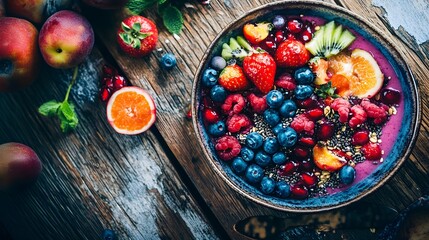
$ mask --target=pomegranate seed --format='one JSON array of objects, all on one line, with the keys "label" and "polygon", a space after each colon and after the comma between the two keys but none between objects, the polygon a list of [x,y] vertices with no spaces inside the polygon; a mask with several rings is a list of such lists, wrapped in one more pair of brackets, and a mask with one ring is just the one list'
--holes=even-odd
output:
[{"label": "pomegranate seed", "polygon": [[101,81],[102,85],[106,85],[109,80],[111,80],[111,77],[103,77],[102,79],[102,83]]},{"label": "pomegranate seed", "polygon": [[301,174],[301,178],[305,186],[310,187],[311,187],[315,186],[318,180],[317,176],[312,173],[306,172],[305,172]]},{"label": "pomegranate seed", "polygon": [[306,109],[316,108],[318,106],[318,102],[316,97],[317,96],[313,95],[312,96],[306,99],[302,100],[296,100],[298,107]]},{"label": "pomegranate seed", "polygon": [[401,97],[401,95],[399,91],[394,89],[383,89],[380,94],[380,100],[382,103],[390,105],[391,104],[399,104]]},{"label": "pomegranate seed", "polygon": [[282,176],[290,175],[296,171],[299,167],[300,164],[298,162],[290,161],[281,166],[280,167],[278,174]]},{"label": "pomegranate seed", "polygon": [[293,152],[295,156],[302,159],[307,157],[309,155],[309,151],[306,149],[301,147],[297,147],[293,149]]},{"label": "pomegranate seed", "polygon": [[324,113],[322,109],[320,108],[315,108],[307,111],[307,115],[311,120],[315,120],[315,121],[319,120],[323,117]]},{"label": "pomegranate seed", "polygon": [[318,129],[317,136],[319,140],[325,141],[331,138],[334,134],[335,127],[333,123],[331,122],[324,122],[322,123],[321,123]]},{"label": "pomegranate seed", "polygon": [[125,85],[126,87],[126,83],[124,77],[120,76],[121,75],[117,75],[114,77],[113,86],[113,87],[115,91],[120,89],[124,87]]},{"label": "pomegranate seed", "polygon": [[294,34],[290,33],[288,33],[286,38],[291,40],[295,40],[296,38],[296,36]]},{"label": "pomegranate seed", "polygon": [[115,69],[112,67],[108,65],[103,65],[102,70],[104,75],[110,77],[116,75],[117,73],[116,69]]},{"label": "pomegranate seed", "polygon": [[368,131],[364,130],[362,130],[354,133],[351,140],[352,145],[361,145],[361,146],[367,143],[368,143],[369,139],[369,135]]},{"label": "pomegranate seed", "polygon": [[275,37],[275,42],[277,43],[281,43],[284,39],[284,31],[280,30],[278,30],[277,32],[276,30]]},{"label": "pomegranate seed", "polygon": [[100,97],[101,101],[105,102],[108,101],[111,95],[111,90],[105,86],[103,86],[100,91]]},{"label": "pomegranate seed", "polygon": [[304,42],[308,42],[312,39],[313,35],[310,28],[308,27],[309,28],[305,28],[304,31],[301,32],[298,38],[298,40],[300,40]]},{"label": "pomegranate seed", "polygon": [[206,97],[204,98],[203,99],[203,106],[206,108],[212,108],[216,105],[215,104],[211,99],[210,97]]},{"label": "pomegranate seed", "polygon": [[311,147],[315,146],[316,142],[312,137],[301,137],[298,141],[299,144],[303,146],[310,147]]},{"label": "pomegranate seed", "polygon": [[190,107],[187,113],[186,112],[186,117],[188,120],[192,119],[192,110]]},{"label": "pomegranate seed", "polygon": [[305,186],[299,185],[293,185],[295,186],[291,186],[291,192],[293,197],[299,199],[304,199],[308,197],[308,190]]},{"label": "pomegranate seed", "polygon": [[275,40],[273,36],[270,36],[266,38],[262,43],[260,47],[266,51],[271,52],[275,51],[277,47]]},{"label": "pomegranate seed", "polygon": [[108,78],[108,80],[107,78],[104,85],[108,88],[112,90],[114,89],[114,83],[112,78]]},{"label": "pomegranate seed", "polygon": [[298,33],[302,30],[303,24],[301,20],[297,19],[292,19],[288,21],[287,26],[288,30],[292,33]]},{"label": "pomegranate seed", "polygon": [[313,170],[314,166],[313,162],[310,160],[303,160],[300,164],[300,169],[305,171],[309,171],[311,172]]},{"label": "pomegranate seed", "polygon": [[214,123],[218,121],[219,119],[219,115],[215,110],[211,109],[208,109],[208,108],[204,110],[203,115],[204,119],[209,123]]},{"label": "pomegranate seed", "polygon": [[364,156],[367,160],[371,160],[374,161],[379,160],[382,156],[382,152],[381,148],[378,144],[370,142],[366,143],[361,149],[362,152]]}]

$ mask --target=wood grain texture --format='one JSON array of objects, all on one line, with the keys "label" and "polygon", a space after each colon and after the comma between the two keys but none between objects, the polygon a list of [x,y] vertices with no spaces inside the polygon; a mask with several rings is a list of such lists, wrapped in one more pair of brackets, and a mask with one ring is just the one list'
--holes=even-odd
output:
[{"label": "wood grain texture", "polygon": [[[96,18],[92,20],[96,27],[96,31],[132,83],[147,89],[152,93],[158,105],[159,112],[156,126],[172,151],[221,223],[226,229],[232,238],[237,239],[242,238],[231,229],[237,221],[249,216],[262,215],[270,215],[286,217],[290,214],[277,212],[250,202],[231,190],[213,171],[197,146],[191,123],[186,121],[184,117],[188,107],[193,76],[201,58],[212,39],[229,23],[252,8],[273,1],[248,1],[226,0],[222,1],[212,1],[211,5],[206,7],[197,4],[194,8],[184,8],[185,26],[178,40],[167,33],[164,28],[160,27],[160,39],[159,46],[163,51],[172,52],[179,58],[178,67],[168,72],[160,70],[158,62],[162,52],[156,52],[143,59],[133,59],[126,56],[118,49],[115,40],[115,29],[111,26],[119,26],[119,20],[127,15],[119,12],[114,18],[110,15]],[[422,129],[417,146],[413,152],[411,161],[407,161],[397,175],[386,185],[365,200],[383,202],[400,210],[423,193],[424,189],[429,189],[427,172],[429,163],[426,158],[428,138],[427,129],[427,100],[424,100]],[[337,3],[360,14],[370,21],[381,27],[386,34],[391,34],[392,29],[383,25],[370,2],[364,1],[347,1],[348,5],[339,0]],[[414,74],[420,82],[427,78],[427,59],[422,59],[403,43],[395,39],[412,66]],[[147,11],[143,15],[153,19],[158,26],[162,26],[161,19],[152,11]],[[422,84],[422,99],[427,99],[428,87]],[[416,51],[419,55],[424,53]]]},{"label": "wood grain texture", "polygon": [[29,145],[37,152],[45,167],[37,183],[25,191],[0,194],[0,225],[9,232],[13,239],[101,239],[102,231],[106,228],[114,229],[121,239],[219,239],[207,219],[172,165],[154,134],[150,131],[138,136],[126,136],[115,133],[107,122],[103,104],[98,101],[98,81],[103,60],[99,52],[95,49],[89,59],[81,66],[77,84],[74,87],[71,96],[72,101],[78,104],[77,110],[80,120],[79,127],[71,134],[61,134],[57,120],[41,117],[37,112],[37,108],[42,102],[52,99],[62,100],[72,72],[55,70],[44,66],[40,80],[24,91],[19,93],[0,95],[0,143],[15,141]]}]

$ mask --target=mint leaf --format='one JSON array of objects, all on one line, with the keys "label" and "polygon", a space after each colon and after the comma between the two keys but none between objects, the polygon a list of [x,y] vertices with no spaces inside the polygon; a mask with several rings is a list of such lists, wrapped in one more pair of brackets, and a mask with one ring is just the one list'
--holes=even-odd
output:
[{"label": "mint leaf", "polygon": [[181,13],[177,8],[172,6],[169,6],[162,10],[162,16],[164,25],[170,33],[177,34],[179,34],[183,27],[183,23],[184,23],[183,17]]},{"label": "mint leaf", "polygon": [[58,113],[57,112],[61,105],[61,103],[54,100],[52,100],[50,101],[45,103],[40,106],[38,110],[39,113],[44,116],[54,116]]},{"label": "mint leaf", "polygon": [[160,0],[130,0],[127,4],[126,6],[132,13],[137,14],[141,13],[142,12],[159,1]]},{"label": "mint leaf", "polygon": [[68,102],[63,102],[60,107],[59,109],[63,115],[64,115],[66,119],[70,121],[73,120],[76,114],[75,114],[74,110],[73,110]]},{"label": "mint leaf", "polygon": [[74,115],[74,117],[70,119],[66,119],[68,118],[62,113],[64,112],[60,112],[58,115],[58,117],[60,120],[60,125],[61,129],[63,132],[67,132],[71,130],[75,129],[78,124],[78,119],[76,115]]},{"label": "mint leaf", "polygon": [[166,0],[158,0],[158,4],[163,4],[168,1]]}]

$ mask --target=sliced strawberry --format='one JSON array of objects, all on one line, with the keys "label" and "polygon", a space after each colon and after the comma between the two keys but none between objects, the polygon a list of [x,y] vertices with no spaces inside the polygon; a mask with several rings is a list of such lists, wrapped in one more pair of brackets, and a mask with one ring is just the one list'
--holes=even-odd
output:
[{"label": "sliced strawberry", "polygon": [[224,68],[219,77],[219,84],[229,91],[238,91],[246,89],[249,85],[249,83],[246,78],[241,67],[235,64],[234,65],[230,65]]},{"label": "sliced strawberry", "polygon": [[276,63],[269,53],[263,52],[265,53],[255,53],[250,56],[245,57],[243,61],[243,70],[246,75],[262,93],[266,94],[273,88],[274,84],[274,80],[276,72]]},{"label": "sliced strawberry", "polygon": [[304,66],[308,62],[310,58],[310,54],[303,44],[299,41],[290,39],[287,39],[279,45],[275,54],[275,60],[279,67],[299,67]]},{"label": "sliced strawberry", "polygon": [[271,24],[269,23],[261,23],[253,24],[249,23],[245,25],[244,24],[243,31],[244,37],[252,44],[257,44],[267,38],[271,29]]}]

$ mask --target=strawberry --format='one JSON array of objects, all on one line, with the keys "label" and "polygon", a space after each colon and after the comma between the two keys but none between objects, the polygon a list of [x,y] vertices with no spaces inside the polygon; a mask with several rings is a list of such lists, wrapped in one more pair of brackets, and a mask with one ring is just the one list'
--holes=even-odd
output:
[{"label": "strawberry", "polygon": [[220,85],[229,91],[238,91],[246,89],[248,87],[249,83],[245,76],[241,67],[235,64],[234,65],[230,65],[224,68],[222,72],[220,73],[218,81]]},{"label": "strawberry", "polygon": [[117,41],[121,49],[129,55],[133,57],[142,57],[147,55],[155,49],[158,39],[158,31],[155,24],[150,20],[144,17],[140,16],[132,16],[123,20],[121,24],[121,28],[117,32]]},{"label": "strawberry", "polygon": [[276,72],[276,63],[269,53],[263,52],[265,53],[255,53],[251,55],[244,58],[243,63],[243,69],[246,75],[262,93],[266,94],[273,88],[274,84],[274,80]]},{"label": "strawberry", "polygon": [[291,39],[288,39],[281,43],[276,51],[275,56],[276,63],[281,67],[300,67],[304,65],[309,61],[310,57],[310,53],[300,41],[295,40]]},{"label": "strawberry", "polygon": [[269,23],[261,23],[253,24],[249,23],[245,25],[244,24],[243,31],[244,37],[252,44],[257,44],[267,38],[271,29],[271,24]]}]

